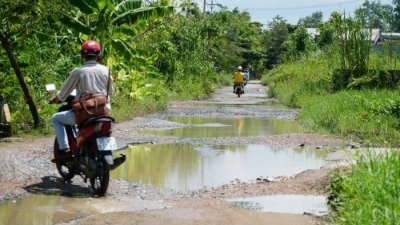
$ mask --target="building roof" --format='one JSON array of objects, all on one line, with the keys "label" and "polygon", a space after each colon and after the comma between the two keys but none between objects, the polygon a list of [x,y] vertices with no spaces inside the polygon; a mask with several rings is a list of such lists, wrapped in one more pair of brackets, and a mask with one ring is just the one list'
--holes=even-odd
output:
[{"label": "building roof", "polygon": [[[381,29],[372,29],[371,32],[371,41],[373,45],[375,45],[379,42],[382,42],[383,40],[382,34],[380,30]],[[306,28],[308,34],[310,34],[314,39],[314,37],[319,35],[319,32],[317,28]],[[365,29],[366,32],[370,30],[369,29]],[[399,34],[400,36],[400,33]]]}]

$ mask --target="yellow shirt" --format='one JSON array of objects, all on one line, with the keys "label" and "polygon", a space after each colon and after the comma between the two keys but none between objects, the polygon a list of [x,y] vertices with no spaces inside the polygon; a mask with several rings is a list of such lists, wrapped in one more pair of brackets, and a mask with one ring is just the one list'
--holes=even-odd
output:
[{"label": "yellow shirt", "polygon": [[238,71],[234,74],[233,79],[234,77],[234,82],[243,82],[244,80],[244,74],[242,72]]}]

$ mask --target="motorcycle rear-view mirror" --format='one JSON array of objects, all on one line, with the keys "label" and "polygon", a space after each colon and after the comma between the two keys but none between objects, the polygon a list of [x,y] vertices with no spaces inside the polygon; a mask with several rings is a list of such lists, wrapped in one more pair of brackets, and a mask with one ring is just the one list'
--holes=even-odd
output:
[{"label": "motorcycle rear-view mirror", "polygon": [[55,84],[46,84],[45,87],[46,87],[46,91],[56,91],[56,87]]},{"label": "motorcycle rear-view mirror", "polygon": [[[50,92],[51,91],[56,91],[56,87],[55,84],[47,84],[45,85],[46,91]],[[76,94],[76,89],[74,89],[70,95],[71,95],[75,96]]]}]

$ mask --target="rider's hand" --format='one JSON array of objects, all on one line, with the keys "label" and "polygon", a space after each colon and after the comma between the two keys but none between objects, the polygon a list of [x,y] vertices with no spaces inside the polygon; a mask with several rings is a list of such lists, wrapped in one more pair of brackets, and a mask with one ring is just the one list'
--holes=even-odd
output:
[{"label": "rider's hand", "polygon": [[50,103],[54,104],[59,103],[59,100],[57,96],[55,96],[50,99]]}]

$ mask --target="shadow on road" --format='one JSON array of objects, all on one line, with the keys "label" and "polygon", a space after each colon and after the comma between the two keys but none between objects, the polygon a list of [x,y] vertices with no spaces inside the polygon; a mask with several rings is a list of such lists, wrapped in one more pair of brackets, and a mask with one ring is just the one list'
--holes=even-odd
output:
[{"label": "shadow on road", "polygon": [[38,183],[33,184],[23,187],[28,193],[32,194],[43,193],[48,194],[55,193],[62,196],[69,197],[77,197],[76,193],[80,193],[77,195],[80,195],[90,197],[92,194],[91,189],[87,188],[89,187],[84,187],[80,185],[73,184],[73,181],[67,181],[61,178],[52,176],[46,176],[41,178],[42,181]]}]

